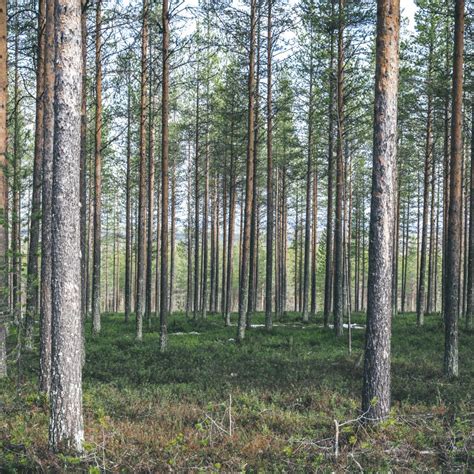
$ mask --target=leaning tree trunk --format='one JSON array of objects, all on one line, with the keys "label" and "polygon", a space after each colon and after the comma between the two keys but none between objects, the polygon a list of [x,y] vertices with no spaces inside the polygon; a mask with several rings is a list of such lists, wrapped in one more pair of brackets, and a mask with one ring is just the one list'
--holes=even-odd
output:
[{"label": "leaning tree trunk", "polygon": [[44,93],[43,97],[44,103],[43,126],[44,139],[42,167],[42,234],[41,243],[42,247],[41,270],[40,311],[40,363],[39,390],[45,393],[49,393],[51,381],[51,317],[52,313],[51,290],[51,270],[52,210],[53,149],[54,127],[54,69],[55,53],[54,30],[54,2],[47,2],[46,19],[44,72]]},{"label": "leaning tree trunk", "polygon": [[161,255],[161,289],[160,312],[160,349],[162,352],[166,349],[167,343],[167,316],[169,308],[168,281],[168,218],[169,196],[169,171],[168,167],[169,155],[169,51],[169,19],[168,0],[163,0],[162,7],[162,26],[163,30],[162,37],[162,141],[162,190]]},{"label": "leaning tree trunk", "polygon": [[381,420],[389,414],[390,406],[390,347],[392,304],[393,217],[395,208],[395,191],[397,132],[397,103],[399,56],[398,51],[400,19],[400,7],[399,0],[378,0],[377,19],[374,136],[371,211],[370,222],[367,328],[365,347],[365,358],[362,401],[362,410],[367,421]]},{"label": "leaning tree trunk", "polygon": [[56,0],[55,21],[56,54],[55,59],[55,96],[54,101],[55,117],[53,165],[52,219],[52,348],[51,411],[49,430],[50,445],[55,450],[66,448],[81,451],[84,436],[82,412],[82,342],[80,336],[82,320],[81,309],[80,209],[80,149],[82,70],[81,42],[81,0]]},{"label": "leaning tree trunk", "polygon": [[461,245],[462,171],[462,164],[463,150],[462,135],[463,63],[464,37],[464,0],[455,0],[455,36],[453,73],[451,139],[450,176],[450,192],[449,196],[448,233],[446,253],[445,310],[445,339],[444,372],[447,377],[458,377],[458,331],[459,309],[459,277],[461,265],[460,259]]},{"label": "leaning tree trunk", "polygon": [[0,378],[5,377],[7,373],[6,340],[6,330],[7,316],[9,307],[8,280],[8,240],[6,218],[6,212],[8,205],[8,188],[5,170],[7,163],[6,157],[7,145],[7,87],[8,83],[7,66],[7,4],[6,0],[1,0],[0,3],[0,289]]},{"label": "leaning tree trunk", "polygon": [[94,190],[94,227],[93,250],[92,303],[92,313],[93,333],[97,335],[101,330],[101,312],[100,303],[101,294],[100,290],[101,284],[101,206],[102,180],[102,67],[101,52],[102,48],[101,39],[101,0],[98,0],[96,7],[96,42],[95,46],[96,74],[96,103],[95,126],[95,159]]}]

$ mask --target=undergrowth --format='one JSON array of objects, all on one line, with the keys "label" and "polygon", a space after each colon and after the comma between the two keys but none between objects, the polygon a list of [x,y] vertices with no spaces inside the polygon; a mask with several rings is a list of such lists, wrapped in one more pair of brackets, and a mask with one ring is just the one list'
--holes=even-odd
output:
[{"label": "undergrowth", "polygon": [[[187,471],[242,472],[307,472],[470,471],[474,450],[473,427],[474,360],[472,356],[474,334],[460,330],[460,378],[450,382],[442,377],[443,330],[439,315],[428,316],[424,327],[418,329],[414,314],[400,315],[393,320],[392,361],[392,416],[376,428],[358,423],[362,377],[364,330],[353,329],[352,354],[347,351],[347,329],[343,338],[336,338],[332,330],[322,328],[320,316],[315,322],[302,325],[299,315],[290,313],[268,334],[262,326],[249,329],[244,345],[238,346],[234,340],[236,327],[224,328],[221,316],[211,315],[204,321],[187,320],[184,314],[173,314],[168,322],[169,346],[167,353],[159,353],[159,322],[153,318],[141,344],[134,339],[134,321],[125,324],[122,314],[104,314],[101,336],[93,337],[88,321],[84,388],[85,445],[83,455],[50,454],[47,443],[48,421],[48,400],[37,392],[38,356],[36,352],[23,354],[21,378],[12,363],[9,378],[0,382],[0,466],[3,472],[32,471],[87,472],[180,472]],[[262,314],[256,314],[251,322],[260,326],[264,319]],[[364,314],[353,315],[354,322],[364,324]],[[10,350],[16,341],[13,329],[9,336]],[[336,444],[336,424],[354,421],[341,426]]]}]

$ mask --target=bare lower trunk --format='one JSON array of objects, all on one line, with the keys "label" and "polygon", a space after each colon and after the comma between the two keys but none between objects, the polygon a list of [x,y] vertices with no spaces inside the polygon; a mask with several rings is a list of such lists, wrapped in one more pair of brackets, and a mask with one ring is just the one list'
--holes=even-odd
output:
[{"label": "bare lower trunk", "polygon": [[455,36],[453,73],[451,139],[449,212],[448,219],[448,229],[446,254],[445,311],[445,339],[444,372],[447,377],[457,377],[459,373],[458,362],[458,331],[459,309],[459,278],[461,266],[460,258],[461,244],[462,170],[462,157],[463,151],[462,132],[463,64],[464,38],[464,0],[455,0]]},{"label": "bare lower trunk", "polygon": [[56,42],[55,73],[55,98],[54,102],[55,118],[53,165],[52,224],[52,367],[51,390],[51,413],[49,429],[49,439],[51,447],[55,450],[65,448],[81,451],[84,436],[82,413],[82,344],[80,336],[82,320],[81,309],[80,208],[80,146],[82,78],[81,73],[81,7],[80,0],[57,0],[55,12],[55,38]]},{"label": "bare lower trunk", "polygon": [[54,116],[54,63],[55,53],[54,30],[54,3],[48,1],[46,15],[44,78],[44,106],[43,125],[44,141],[42,167],[42,236],[41,241],[42,247],[41,270],[40,315],[40,364],[39,387],[41,392],[49,393],[51,381],[51,317],[52,313],[51,298],[51,254],[52,226],[51,219],[52,191]]},{"label": "bare lower trunk", "polygon": [[397,131],[397,103],[399,58],[398,52],[400,17],[400,7],[399,0],[378,0],[377,23],[374,143],[372,183],[372,195],[370,225],[368,302],[362,406],[364,417],[369,421],[378,421],[388,416],[390,408],[390,351],[392,304],[392,267],[393,217],[395,209],[395,190]]},{"label": "bare lower trunk", "polygon": [[6,0],[0,0],[0,378],[6,377],[7,373],[6,340],[6,328],[9,296],[8,291],[8,238],[7,219],[6,219],[8,204],[8,188],[5,170],[7,163],[6,155],[7,147],[7,87],[8,83],[7,66],[7,4]]}]

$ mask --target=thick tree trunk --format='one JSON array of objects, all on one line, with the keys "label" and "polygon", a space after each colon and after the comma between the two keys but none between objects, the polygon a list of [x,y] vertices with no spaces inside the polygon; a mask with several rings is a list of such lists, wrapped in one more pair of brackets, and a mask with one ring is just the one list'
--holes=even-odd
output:
[{"label": "thick tree trunk", "polygon": [[8,237],[7,218],[6,220],[8,205],[8,185],[5,173],[7,162],[6,154],[7,150],[7,88],[8,84],[7,63],[7,0],[0,0],[0,289],[0,378],[6,377],[7,373],[6,338],[6,326],[9,307],[8,280]]},{"label": "thick tree trunk", "polygon": [[400,19],[400,7],[399,0],[377,0],[377,22],[374,145],[369,250],[369,270],[367,324],[362,402],[362,410],[367,421],[375,421],[383,419],[389,414],[390,406],[391,321],[392,309],[391,292],[392,265],[393,219],[395,204],[395,188],[397,132],[397,103],[399,56],[398,51]]},{"label": "thick tree trunk", "polygon": [[249,64],[248,89],[248,125],[246,179],[245,198],[243,241],[240,284],[239,293],[239,315],[237,337],[238,342],[242,342],[245,338],[248,298],[249,268],[250,238],[253,198],[254,164],[254,152],[255,114],[254,110],[255,104],[255,52],[256,30],[256,20],[257,0],[251,0],[250,9],[250,41]]},{"label": "thick tree trunk", "polygon": [[94,195],[94,233],[93,256],[92,311],[93,333],[98,335],[101,330],[101,316],[100,312],[101,296],[101,217],[102,171],[102,69],[101,50],[102,46],[101,41],[101,4],[102,0],[98,0],[96,6],[96,39],[95,50],[96,72],[96,103],[95,126],[95,154]]},{"label": "thick tree trunk", "polygon": [[136,288],[136,336],[137,340],[141,341],[143,337],[143,320],[145,312],[146,300],[146,265],[147,223],[147,148],[146,144],[147,114],[148,105],[147,100],[148,68],[148,28],[149,0],[143,0],[142,21],[141,67],[141,85],[140,108],[140,128],[139,133],[140,137],[139,188],[139,194],[137,240],[137,277]]},{"label": "thick tree trunk", "polygon": [[163,0],[162,7],[162,68],[162,162],[161,170],[162,174],[162,191],[161,254],[161,290],[160,313],[160,351],[165,351],[167,344],[167,316],[169,308],[168,285],[168,221],[169,199],[169,172],[168,168],[169,152],[169,128],[168,124],[169,118],[169,39],[170,35],[169,28],[169,17],[168,0]]},{"label": "thick tree trunk", "polygon": [[463,152],[462,135],[463,63],[464,41],[464,0],[455,0],[455,33],[453,75],[451,137],[450,182],[447,246],[446,251],[445,312],[445,341],[444,372],[447,377],[457,377],[459,372],[458,363],[458,331],[459,309],[459,278],[461,266],[460,260],[461,244],[462,170],[462,158]]},{"label": "thick tree trunk", "polygon": [[52,367],[51,390],[51,411],[49,431],[50,446],[56,451],[63,448],[81,451],[84,436],[82,413],[82,342],[80,337],[82,321],[81,304],[80,213],[80,149],[82,70],[81,31],[81,0],[56,0],[55,17],[55,36],[56,44],[55,67],[54,133],[52,208]]}]

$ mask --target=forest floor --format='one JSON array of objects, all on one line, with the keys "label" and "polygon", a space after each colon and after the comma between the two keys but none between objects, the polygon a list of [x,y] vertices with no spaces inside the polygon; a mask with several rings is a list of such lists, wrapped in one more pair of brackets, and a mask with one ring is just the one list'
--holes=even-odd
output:
[{"label": "forest floor", "polygon": [[[11,366],[11,378],[0,382],[0,470],[4,472],[27,471],[92,472],[188,472],[192,471],[253,472],[308,472],[469,471],[474,468],[474,335],[460,328],[460,378],[453,382],[442,377],[444,338],[440,316],[427,316],[425,327],[417,328],[414,314],[399,315],[393,322],[392,396],[393,406],[391,416],[376,429],[359,423],[364,330],[354,328],[352,355],[347,351],[347,328],[343,338],[336,339],[332,330],[322,328],[320,315],[315,323],[301,325],[299,315],[290,313],[268,335],[263,327],[251,328],[242,347],[234,343],[236,327],[224,328],[221,316],[210,316],[204,321],[190,321],[182,314],[174,314],[169,321],[169,349],[164,355],[159,352],[159,323],[154,319],[141,344],[134,340],[134,320],[126,324],[122,315],[103,315],[101,336],[93,338],[88,323],[84,389],[85,451],[82,457],[50,454],[47,448],[48,424],[47,400],[36,392],[38,353],[29,353],[24,363],[21,382]],[[354,322],[363,325],[366,318],[360,314],[353,317]],[[258,325],[263,323],[263,314],[257,314],[252,321]],[[9,342],[13,345],[17,339],[12,331]],[[336,444],[336,423],[340,425]]]}]

